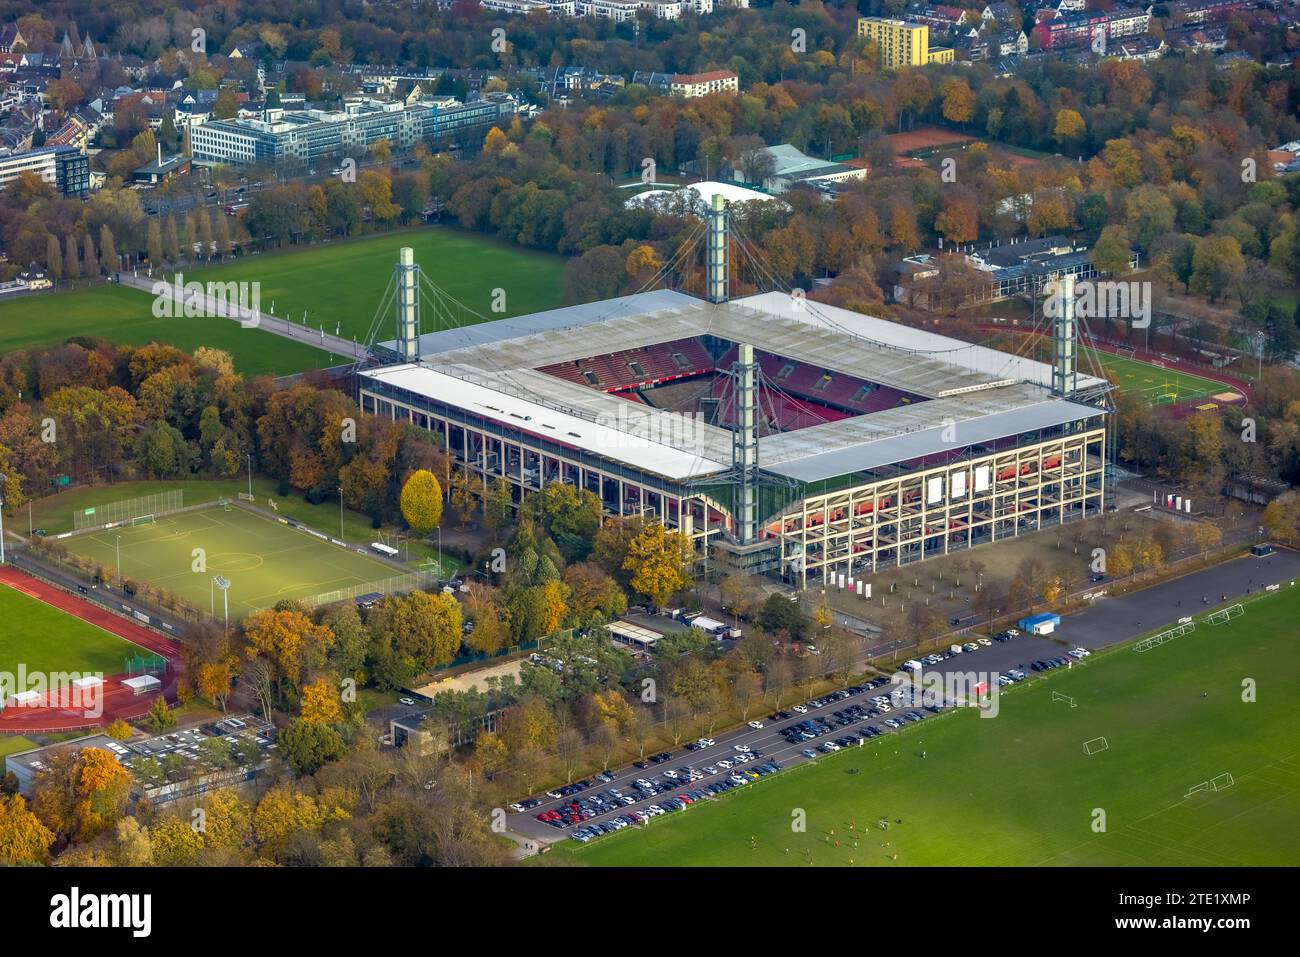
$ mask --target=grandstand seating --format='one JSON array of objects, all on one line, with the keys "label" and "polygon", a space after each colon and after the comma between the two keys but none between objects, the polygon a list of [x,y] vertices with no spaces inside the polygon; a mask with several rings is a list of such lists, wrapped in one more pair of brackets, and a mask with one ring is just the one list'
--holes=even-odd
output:
[{"label": "grandstand seating", "polygon": [[[630,389],[672,379],[714,372],[715,365],[707,350],[698,339],[691,338],[639,348],[618,351],[581,360],[542,367],[540,371],[577,384],[593,387],[609,392]],[[594,385],[584,373],[592,373],[597,381]]]}]

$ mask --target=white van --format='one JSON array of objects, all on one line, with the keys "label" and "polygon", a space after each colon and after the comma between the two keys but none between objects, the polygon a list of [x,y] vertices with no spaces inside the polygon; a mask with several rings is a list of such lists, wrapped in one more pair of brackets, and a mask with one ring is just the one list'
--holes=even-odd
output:
[{"label": "white van", "polygon": [[962,645],[958,644],[954,644],[950,646],[950,652],[955,655],[963,653],[964,650]]},{"label": "white van", "polygon": [[912,672],[920,671],[923,668],[922,663],[916,660],[909,660],[902,663],[902,668],[907,671]]}]

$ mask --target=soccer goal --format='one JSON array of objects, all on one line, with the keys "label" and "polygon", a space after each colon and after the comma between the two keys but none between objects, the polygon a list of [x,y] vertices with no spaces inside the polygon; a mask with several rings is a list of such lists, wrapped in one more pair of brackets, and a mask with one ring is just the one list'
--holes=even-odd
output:
[{"label": "soccer goal", "polygon": [[1075,708],[1077,705],[1073,697],[1054,691],[1053,691],[1051,700],[1054,702],[1061,701],[1067,703],[1070,708]]},{"label": "soccer goal", "polygon": [[151,514],[132,518],[131,523],[131,527],[155,524],[155,516]]},{"label": "soccer goal", "polygon": [[238,495],[239,500],[244,501],[250,502],[255,502],[255,495],[249,493],[241,492]]},{"label": "soccer goal", "polygon": [[1109,746],[1107,739],[1103,736],[1088,740],[1084,742],[1083,748],[1086,755],[1091,756],[1101,753],[1108,750]]},{"label": "soccer goal", "polygon": [[1135,651],[1141,653],[1193,632],[1195,628],[1195,622],[1187,622],[1174,628],[1142,640],[1134,646]]},{"label": "soccer goal", "polygon": [[1231,620],[1244,614],[1244,607],[1239,603],[1214,612],[1207,616],[1205,620],[1208,624],[1215,625],[1221,624]]}]

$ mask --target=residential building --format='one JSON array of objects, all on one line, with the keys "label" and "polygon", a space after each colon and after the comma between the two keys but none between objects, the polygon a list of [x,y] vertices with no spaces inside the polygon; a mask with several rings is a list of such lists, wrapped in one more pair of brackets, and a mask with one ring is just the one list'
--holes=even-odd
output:
[{"label": "residential building", "polygon": [[896,19],[868,17],[858,19],[857,35],[872,40],[879,50],[882,67],[891,68],[906,66],[920,66],[932,63],[954,63],[954,51],[950,48],[931,48],[929,44],[929,27],[924,24]]},{"label": "residential building", "polygon": [[693,98],[719,93],[735,93],[739,91],[739,75],[729,70],[717,70],[703,73],[684,75],[680,74],[672,76],[668,89],[672,95]]},{"label": "residential building", "polygon": [[634,20],[640,7],[638,0],[576,0],[576,16],[611,20],[615,22],[624,22]]}]

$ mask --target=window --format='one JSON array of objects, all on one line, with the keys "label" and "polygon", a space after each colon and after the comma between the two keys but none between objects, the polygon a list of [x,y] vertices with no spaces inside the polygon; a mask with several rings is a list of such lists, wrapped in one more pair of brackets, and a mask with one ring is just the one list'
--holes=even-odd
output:
[{"label": "window", "polygon": [[812,387],[814,391],[821,392],[825,391],[832,381],[832,377],[829,372],[824,372],[820,379]]},{"label": "window", "polygon": [[796,367],[794,363],[787,362],[778,373],[777,377],[778,381],[784,380],[794,373]]},{"label": "window", "polygon": [[585,380],[592,386],[599,386],[600,384],[599,379],[593,371],[589,370],[580,370]]},{"label": "window", "polygon": [[869,384],[864,384],[855,395],[851,401],[855,404],[863,402],[870,394],[872,390],[872,386]]},{"label": "window", "polygon": [[639,362],[634,360],[628,362],[628,366],[635,376],[639,378],[645,378],[646,374],[644,369]]}]

